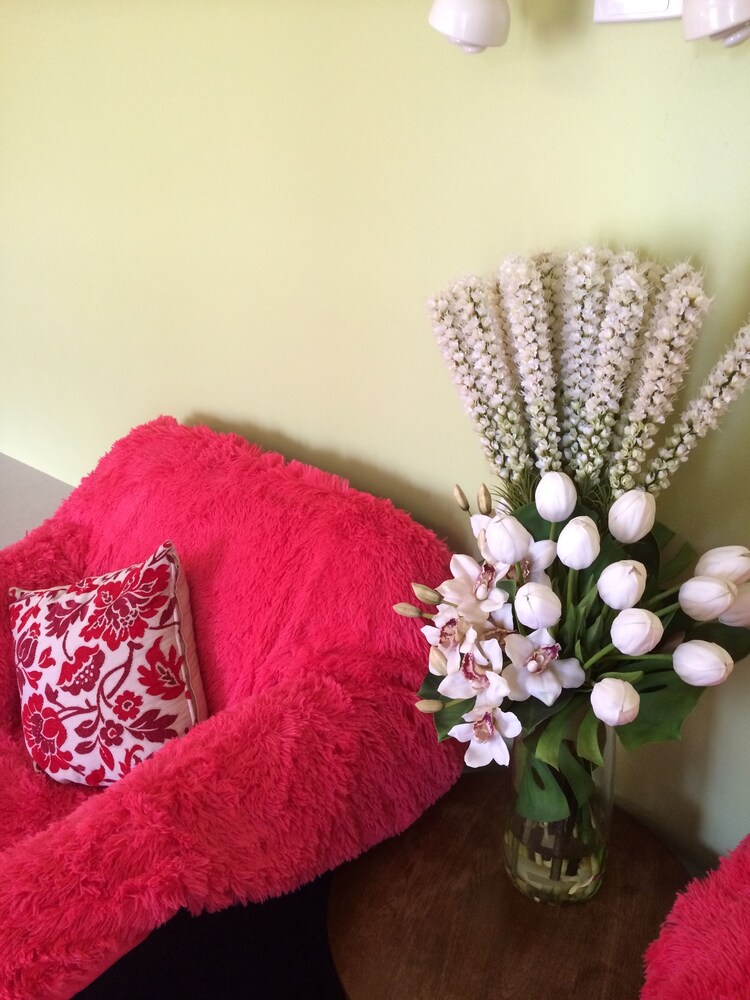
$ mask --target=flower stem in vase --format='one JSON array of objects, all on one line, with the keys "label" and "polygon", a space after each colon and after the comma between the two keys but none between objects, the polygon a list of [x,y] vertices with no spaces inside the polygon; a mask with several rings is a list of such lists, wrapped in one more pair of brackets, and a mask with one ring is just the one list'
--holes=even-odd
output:
[{"label": "flower stem in vase", "polygon": [[571,743],[563,745],[564,761],[559,770],[537,759],[522,739],[516,740],[511,761],[515,794],[507,819],[504,842],[506,870],[514,886],[531,899],[560,905],[585,901],[593,896],[600,886],[606,856],[612,800],[612,741],[608,734],[603,765],[598,767],[577,755]]}]

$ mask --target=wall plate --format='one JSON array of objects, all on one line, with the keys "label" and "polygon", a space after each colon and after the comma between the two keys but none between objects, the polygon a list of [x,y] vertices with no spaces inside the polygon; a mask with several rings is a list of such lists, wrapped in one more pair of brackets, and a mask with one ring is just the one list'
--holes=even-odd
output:
[{"label": "wall plate", "polygon": [[683,0],[595,0],[594,11],[594,21],[598,23],[649,20],[681,17],[683,10]]}]

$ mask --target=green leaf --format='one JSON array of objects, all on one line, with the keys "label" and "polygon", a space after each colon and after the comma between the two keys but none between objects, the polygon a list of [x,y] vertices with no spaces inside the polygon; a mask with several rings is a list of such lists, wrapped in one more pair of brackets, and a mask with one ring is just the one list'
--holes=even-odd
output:
[{"label": "green leaf", "polygon": [[445,700],[443,696],[438,692],[438,687],[443,678],[442,676],[436,675],[429,672],[424,678],[418,693],[421,699],[434,699]]},{"label": "green leaf", "polygon": [[530,752],[526,759],[520,779],[516,801],[516,811],[526,818],[542,822],[551,822],[564,819],[570,814],[570,807],[555,772],[545,763],[536,759]]},{"label": "green leaf", "polygon": [[578,606],[566,608],[563,619],[557,630],[557,637],[562,649],[563,655],[572,655],[570,651],[574,649],[576,641],[578,637],[579,626],[581,621],[581,616]]},{"label": "green leaf", "polygon": [[675,532],[662,523],[657,521],[652,528],[651,533],[655,540],[661,552],[665,550],[667,546],[676,536]]},{"label": "green leaf", "polygon": [[704,689],[685,684],[670,666],[663,669],[646,673],[642,679],[634,685],[639,692],[641,700],[638,717],[632,722],[617,728],[618,736],[625,749],[634,749],[645,743],[680,739],[680,732],[683,721],[696,705]]},{"label": "green leaf", "polygon": [[438,687],[444,677],[428,673],[425,677],[418,693],[421,699],[440,700],[445,705],[442,711],[432,716],[439,742],[448,738],[448,732],[455,725],[463,723],[463,715],[469,711],[474,705],[474,699],[467,699],[457,702],[447,698],[438,691]]},{"label": "green leaf", "polygon": [[578,610],[582,617],[586,617],[586,616],[598,598],[598,592],[595,585],[591,585],[586,592],[578,605]]},{"label": "green leaf", "polygon": [[501,579],[496,582],[497,588],[507,593],[511,601],[514,601],[518,585],[515,580],[505,579]]},{"label": "green leaf", "polygon": [[597,680],[608,678],[619,679],[635,685],[644,677],[644,671],[629,672],[623,672],[611,671],[603,673],[597,677]]},{"label": "green leaf", "polygon": [[594,651],[601,648],[604,631],[604,625],[607,615],[599,614],[592,625],[587,628],[584,636],[586,649]]},{"label": "green leaf", "polygon": [[433,716],[438,737],[439,743],[449,737],[449,731],[453,726],[464,723],[463,715],[468,712],[474,707],[475,699],[466,699],[453,704],[447,704],[443,711]]},{"label": "green leaf", "polygon": [[732,626],[717,622],[708,623],[695,623],[687,630],[686,639],[699,639],[717,644],[725,649],[736,662],[750,654],[750,629]]},{"label": "green leaf", "polygon": [[661,549],[652,532],[638,541],[628,546],[629,557],[642,563],[647,571],[647,582],[644,594],[644,601],[660,591],[659,582],[661,575],[661,560],[662,556]]},{"label": "green leaf", "polygon": [[604,535],[601,539],[601,545],[599,554],[596,559],[589,567],[580,571],[579,586],[582,591],[588,591],[590,587],[595,586],[602,571],[610,564],[627,558],[627,551],[609,535]]},{"label": "green leaf", "polygon": [[512,702],[510,709],[518,718],[522,725],[524,733],[529,736],[541,723],[562,710],[566,703],[572,699],[575,692],[572,690],[562,691],[562,693],[553,705],[548,706],[532,696],[523,702]]},{"label": "green leaf", "polygon": [[532,502],[514,511],[513,515],[532,535],[536,541],[550,538],[552,527],[552,523],[542,518],[537,509],[535,504]]},{"label": "green leaf", "polygon": [[655,524],[652,531],[658,542],[660,550],[660,567],[659,579],[660,585],[664,588],[684,574],[685,570],[694,565],[697,560],[697,554],[690,544],[663,525]]},{"label": "green leaf", "polygon": [[583,806],[587,803],[595,789],[595,785],[589,769],[586,763],[572,753],[567,743],[563,742],[560,747],[559,760],[560,770],[570,786],[579,806]]},{"label": "green leaf", "polygon": [[546,724],[537,741],[535,753],[536,757],[553,767],[558,769],[558,760],[561,742],[571,735],[571,721],[574,714],[582,708],[582,700],[573,698],[552,716]]},{"label": "green leaf", "polygon": [[598,766],[603,764],[602,746],[604,741],[604,725],[594,714],[590,707],[579,726],[576,742],[576,750],[579,756],[588,760]]}]

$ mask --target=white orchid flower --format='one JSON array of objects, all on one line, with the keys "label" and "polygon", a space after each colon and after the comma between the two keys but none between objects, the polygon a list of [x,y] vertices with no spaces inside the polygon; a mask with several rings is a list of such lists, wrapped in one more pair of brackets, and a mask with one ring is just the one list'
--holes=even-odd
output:
[{"label": "white orchid flower", "polygon": [[475,709],[491,710],[499,706],[508,694],[509,690],[507,682],[500,674],[479,665],[477,653],[467,653],[462,658],[460,669],[455,673],[449,675],[439,684],[438,691],[446,697],[460,699],[476,698]]},{"label": "white orchid flower", "polygon": [[526,557],[519,562],[521,569],[522,579],[518,581],[520,585],[528,582],[539,583],[551,588],[551,580],[545,571],[554,561],[557,551],[557,543],[546,538],[532,543]]},{"label": "white orchid flower", "polygon": [[503,662],[503,655],[501,646],[497,638],[484,639],[479,635],[479,639],[473,651],[475,661],[481,668],[486,669],[488,668],[498,673],[502,672]]},{"label": "white orchid flower", "polygon": [[[482,649],[492,651],[494,642],[498,643],[499,662],[493,662],[493,669],[502,670],[502,653],[501,649],[508,635],[515,632],[515,626],[512,607],[509,601],[492,614],[486,625],[486,631],[480,636]],[[482,636],[495,637],[487,639]]]},{"label": "white orchid flower", "polygon": [[441,584],[437,590],[446,602],[455,605],[460,616],[476,626],[485,621],[490,614],[507,602],[508,596],[505,592],[494,585],[498,577],[497,570],[492,564],[485,562],[483,566],[470,556],[458,554],[452,557],[450,567],[453,578]]},{"label": "white orchid flower", "polygon": [[448,674],[458,670],[460,666],[460,654],[472,651],[477,638],[477,633],[470,623],[462,618],[454,606],[442,604],[438,606],[432,623],[422,627],[421,631],[430,645],[439,649],[445,655],[446,661],[445,668]]},{"label": "white orchid flower", "polygon": [[490,515],[476,514],[469,517],[470,525],[475,539],[478,539],[481,533],[483,532],[493,519]]},{"label": "white orchid flower", "polygon": [[508,636],[505,641],[505,652],[512,662],[505,667],[503,674],[509,685],[509,699],[516,701],[522,701],[534,696],[548,706],[555,702],[564,688],[577,688],[585,681],[585,674],[576,658],[559,659],[560,647],[546,628],[540,628],[526,636],[515,634]]},{"label": "white orchid flower", "polygon": [[452,727],[447,734],[461,742],[469,743],[464,759],[467,766],[474,767],[484,766],[494,760],[501,765],[507,765],[509,761],[509,751],[505,739],[511,739],[520,734],[522,726],[515,714],[502,712],[499,708],[488,710],[476,708],[463,716],[465,722]]}]

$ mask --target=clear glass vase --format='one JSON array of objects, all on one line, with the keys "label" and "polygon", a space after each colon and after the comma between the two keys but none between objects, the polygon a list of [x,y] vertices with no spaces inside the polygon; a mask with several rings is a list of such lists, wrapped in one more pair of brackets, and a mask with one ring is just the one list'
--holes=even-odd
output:
[{"label": "clear glass vase", "polygon": [[[602,751],[603,763],[598,766],[577,755],[574,743],[564,743],[565,765],[558,770],[536,760],[523,739],[516,739],[511,754],[511,772],[514,792],[506,821],[504,837],[505,866],[513,885],[532,900],[556,904],[570,904],[583,902],[591,898],[600,888],[606,858],[613,798],[614,738],[607,727]],[[569,814],[563,818],[537,818],[541,816],[554,817],[565,811],[563,801],[567,802]]]}]

